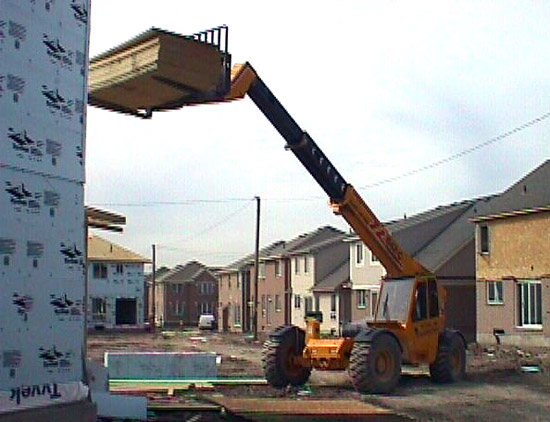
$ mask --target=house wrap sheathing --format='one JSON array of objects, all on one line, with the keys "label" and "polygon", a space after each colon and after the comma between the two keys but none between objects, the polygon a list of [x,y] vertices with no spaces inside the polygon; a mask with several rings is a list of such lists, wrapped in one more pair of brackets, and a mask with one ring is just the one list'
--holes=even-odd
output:
[{"label": "house wrap sheathing", "polygon": [[0,0],[0,216],[0,379],[0,414],[30,408],[80,400],[87,396],[87,389],[83,382],[84,318],[83,314],[85,247],[84,190],[84,155],[89,28],[88,23],[89,0]]}]

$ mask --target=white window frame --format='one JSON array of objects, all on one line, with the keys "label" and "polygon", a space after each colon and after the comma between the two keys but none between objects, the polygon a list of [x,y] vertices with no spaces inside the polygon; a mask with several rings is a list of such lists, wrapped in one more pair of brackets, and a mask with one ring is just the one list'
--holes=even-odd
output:
[{"label": "white window frame", "polygon": [[381,264],[378,258],[378,257],[371,252],[369,250],[370,258],[370,265],[375,266],[380,266]]},{"label": "white window frame", "polygon": [[294,270],[295,274],[300,274],[299,259],[300,258],[296,257],[294,259]]},{"label": "white window frame", "polygon": [[[523,328],[540,330],[542,327],[542,285],[540,280],[518,280],[517,286],[518,296],[517,298],[518,302],[518,327]],[[532,300],[538,302],[540,317],[540,323],[536,322],[532,322],[534,318],[533,319],[532,310],[529,313],[529,320],[526,324],[524,321],[525,306],[530,306]],[[530,286],[540,286],[539,290],[535,288],[534,295]],[[528,285],[527,289],[523,288]]]},{"label": "white window frame", "polygon": [[308,274],[309,272],[309,258],[306,254],[303,258],[303,262],[304,266],[303,268],[304,270],[304,274]]},{"label": "white window frame", "polygon": [[[487,303],[489,305],[504,305],[504,301],[503,280],[497,280],[495,281],[487,281],[486,293]],[[499,288],[500,285],[500,290]]]},{"label": "white window frame", "polygon": [[364,266],[365,256],[364,258],[365,253],[365,249],[364,244],[360,242],[360,243],[355,244],[355,263],[356,267],[360,267]]},{"label": "white window frame", "polygon": [[367,290],[365,289],[359,289],[357,290],[356,291],[357,299],[356,303],[357,309],[366,309],[367,307]]},{"label": "white window frame", "polygon": [[282,276],[282,264],[280,260],[276,260],[275,263],[275,275],[278,277]]},{"label": "white window frame", "polygon": [[301,296],[299,295],[294,295],[294,308],[299,309],[301,309]]}]

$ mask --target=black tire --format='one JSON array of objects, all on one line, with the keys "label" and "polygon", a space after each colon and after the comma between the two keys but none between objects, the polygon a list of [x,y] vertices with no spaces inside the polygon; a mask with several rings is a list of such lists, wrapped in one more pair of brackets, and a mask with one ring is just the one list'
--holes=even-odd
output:
[{"label": "black tire", "polygon": [[379,334],[374,336],[371,342],[356,341],[351,352],[349,371],[352,382],[356,390],[361,393],[368,393],[381,394],[391,392],[398,384],[401,373],[401,351],[398,343],[390,334]]},{"label": "black tire", "polygon": [[433,381],[439,383],[447,383],[459,381],[465,377],[466,356],[464,339],[457,333],[447,331],[440,335],[437,357],[434,363],[430,365],[430,374]]},{"label": "black tire", "polygon": [[305,346],[305,331],[296,327],[286,327],[277,330],[278,332],[276,336],[272,335],[263,345],[262,360],[264,372],[267,382],[272,386],[276,388],[283,388],[289,385],[297,386],[305,384],[309,378],[311,373],[311,368],[300,365],[296,362],[296,358],[301,357]]}]

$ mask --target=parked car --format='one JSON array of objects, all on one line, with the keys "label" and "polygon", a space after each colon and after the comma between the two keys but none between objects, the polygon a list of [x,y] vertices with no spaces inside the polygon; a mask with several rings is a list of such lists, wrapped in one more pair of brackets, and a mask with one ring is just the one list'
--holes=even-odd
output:
[{"label": "parked car", "polygon": [[210,314],[204,314],[199,316],[198,328],[202,330],[208,330],[208,329],[212,330],[217,328],[217,323],[216,323],[214,315]]}]

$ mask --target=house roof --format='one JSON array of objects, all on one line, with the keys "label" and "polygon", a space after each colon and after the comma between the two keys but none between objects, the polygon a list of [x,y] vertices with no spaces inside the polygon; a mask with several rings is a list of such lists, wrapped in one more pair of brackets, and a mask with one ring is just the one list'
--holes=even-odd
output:
[{"label": "house roof", "polygon": [[435,272],[441,268],[457,253],[474,240],[474,233],[472,220],[482,216],[493,215],[511,211],[548,206],[550,202],[550,160],[547,160],[523,178],[501,193],[483,197],[457,202],[443,206],[406,218],[387,222],[387,226],[398,243],[410,254],[427,268]]},{"label": "house roof", "polygon": [[[347,236],[344,232],[331,226],[322,226],[315,230],[301,234],[289,241],[285,241],[279,240],[263,248],[259,252],[260,261],[264,261],[273,260],[292,255],[308,253],[312,253],[321,248],[329,246],[334,243],[342,241]],[[239,271],[246,266],[253,265],[254,261],[254,254],[252,253],[226,266],[221,272],[224,273]]]},{"label": "house roof", "polygon": [[314,292],[324,293],[328,293],[333,292],[339,287],[346,283],[350,282],[349,260],[346,256],[346,259],[339,264],[334,268],[332,272],[318,282],[313,288]]},{"label": "house roof", "polygon": [[127,262],[136,263],[151,263],[149,259],[100,237],[95,235],[90,235],[88,238],[88,260],[91,261]]},{"label": "house roof", "polygon": [[165,283],[172,283],[176,284],[196,282],[202,275],[206,274],[208,277],[215,278],[215,277],[206,266],[199,262],[195,261],[191,261],[183,265],[178,265],[164,274],[162,274],[160,278],[156,278],[156,282]]}]

